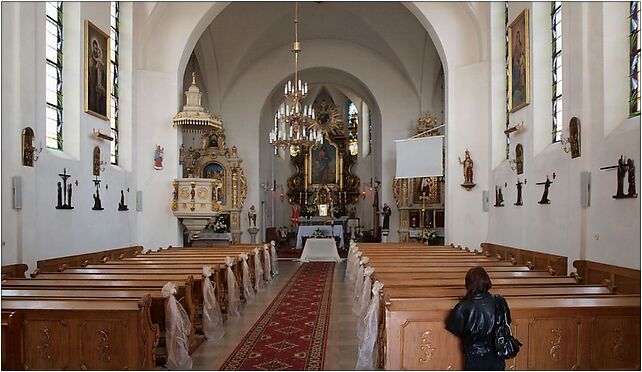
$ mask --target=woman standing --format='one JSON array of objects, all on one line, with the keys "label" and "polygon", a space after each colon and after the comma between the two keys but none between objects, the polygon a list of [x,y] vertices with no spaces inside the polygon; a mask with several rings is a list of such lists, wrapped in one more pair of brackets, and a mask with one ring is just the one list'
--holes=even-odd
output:
[{"label": "woman standing", "polygon": [[[455,307],[446,321],[446,329],[457,336],[462,338],[465,357],[464,370],[505,370],[505,365],[504,359],[498,356],[494,348],[496,316],[496,300],[505,301],[501,296],[494,296],[488,292],[492,286],[491,281],[486,271],[481,267],[474,267],[468,271],[465,278],[466,295]],[[506,304],[506,318],[509,325],[511,321],[510,312]]]}]

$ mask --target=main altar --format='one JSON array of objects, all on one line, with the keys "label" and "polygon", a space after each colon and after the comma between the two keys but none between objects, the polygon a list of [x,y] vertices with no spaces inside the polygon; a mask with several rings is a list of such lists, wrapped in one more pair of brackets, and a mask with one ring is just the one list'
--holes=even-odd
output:
[{"label": "main altar", "polygon": [[185,95],[187,103],[175,117],[173,121],[174,126],[180,128],[182,141],[179,157],[179,165],[183,177],[173,180],[173,197],[171,205],[172,212],[183,224],[187,240],[186,245],[212,245],[232,243],[241,243],[241,213],[247,193],[247,183],[236,146],[226,146],[223,122],[217,117],[204,110],[201,104],[201,94],[193,75],[192,83]]}]

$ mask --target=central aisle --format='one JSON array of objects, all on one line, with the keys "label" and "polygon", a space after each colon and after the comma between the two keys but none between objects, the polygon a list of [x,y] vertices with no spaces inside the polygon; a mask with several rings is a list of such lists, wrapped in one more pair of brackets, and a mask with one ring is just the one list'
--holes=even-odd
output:
[{"label": "central aisle", "polygon": [[[257,294],[253,303],[243,305],[241,318],[230,318],[224,325],[226,334],[221,340],[213,341],[206,341],[192,354],[194,370],[215,370],[220,368],[232,354],[263,315],[284,287],[303,264],[291,261],[279,261],[280,274],[275,277],[267,289]],[[347,288],[344,282],[345,262],[335,264],[333,277],[327,276],[323,282],[332,285],[331,294],[328,305],[330,305],[329,327],[326,334],[325,363],[319,361],[324,370],[351,370],[355,368],[357,351],[356,324],[356,317],[351,313],[352,299],[352,288]],[[263,368],[273,370],[280,369],[276,362],[267,366],[253,367],[243,363],[238,369],[250,370]],[[283,342],[276,346],[288,347],[289,337],[295,337],[294,333],[283,337]],[[285,317],[296,314],[285,307]],[[253,351],[245,354],[246,357],[256,357],[256,352]],[[304,294],[298,298],[304,297],[305,301],[312,302],[311,297]],[[299,369],[303,366],[296,366],[289,368],[283,365],[283,369]],[[265,332],[261,337],[266,337]],[[228,368],[234,369],[228,364]]]}]

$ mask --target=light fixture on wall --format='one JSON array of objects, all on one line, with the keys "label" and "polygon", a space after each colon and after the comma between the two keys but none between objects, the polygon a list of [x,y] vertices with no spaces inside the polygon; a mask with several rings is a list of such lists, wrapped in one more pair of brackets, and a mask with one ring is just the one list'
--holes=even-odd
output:
[{"label": "light fixture on wall", "polygon": [[274,191],[280,190],[280,192],[279,196],[282,202],[284,201],[285,195],[284,189],[282,184],[277,184],[275,179],[271,182],[267,179],[266,182],[260,184],[260,186],[264,191],[269,192],[276,192]]},{"label": "light fixture on wall", "polygon": [[303,147],[316,147],[323,143],[323,133],[313,128],[318,126],[313,109],[311,105],[302,105],[301,100],[308,94],[308,87],[307,83],[301,81],[298,77],[298,55],[301,51],[301,45],[298,39],[298,3],[295,1],[295,16],[294,20],[295,32],[295,39],[292,50],[295,62],[294,81],[288,81],[284,86],[285,104],[281,106],[274,119],[274,127],[269,134],[269,142],[276,148],[280,147],[285,149],[289,148],[291,153],[293,152],[298,154],[299,149]]}]

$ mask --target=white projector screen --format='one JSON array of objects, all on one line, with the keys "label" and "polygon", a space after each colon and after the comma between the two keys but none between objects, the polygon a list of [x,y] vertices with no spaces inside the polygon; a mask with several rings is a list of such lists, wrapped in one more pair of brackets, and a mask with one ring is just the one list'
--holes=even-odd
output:
[{"label": "white projector screen", "polygon": [[396,174],[395,178],[411,178],[437,176],[443,176],[443,145],[444,135],[402,140],[396,140]]}]

